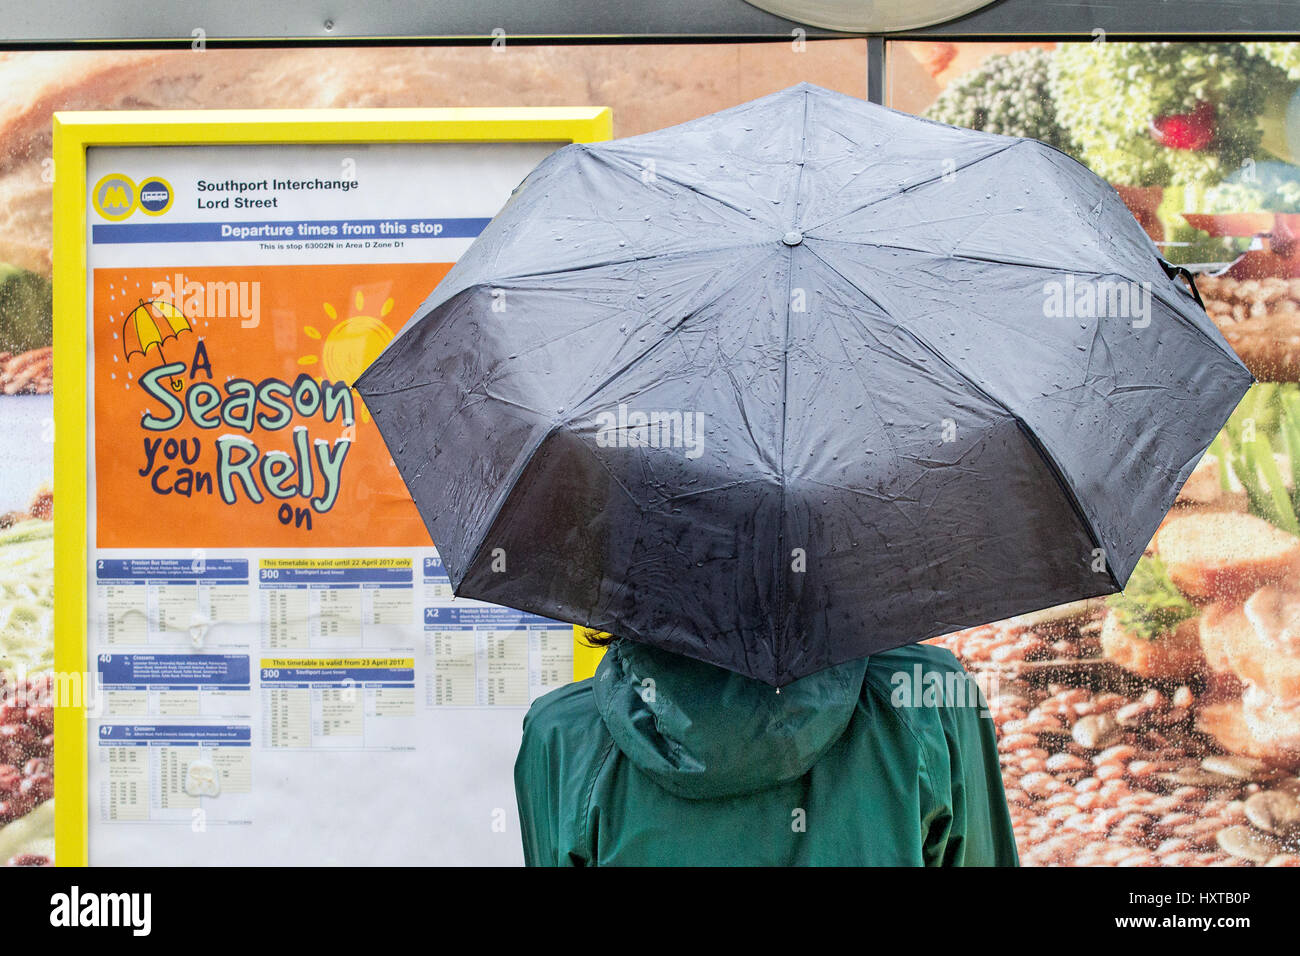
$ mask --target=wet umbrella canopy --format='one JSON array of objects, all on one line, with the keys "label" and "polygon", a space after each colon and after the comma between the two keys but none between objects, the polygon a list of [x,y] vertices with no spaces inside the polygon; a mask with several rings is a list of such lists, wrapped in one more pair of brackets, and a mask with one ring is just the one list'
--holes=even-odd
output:
[{"label": "wet umbrella canopy", "polygon": [[357,384],[441,553],[456,593],[579,623],[720,665],[778,686],[838,662],[979,623],[1121,588],[1191,469],[1252,380],[1182,282],[1167,275],[1154,245],[1109,186],[1068,157],[1040,143],[945,127],[804,84],[678,127],[613,142],[564,147],[542,163]]}]

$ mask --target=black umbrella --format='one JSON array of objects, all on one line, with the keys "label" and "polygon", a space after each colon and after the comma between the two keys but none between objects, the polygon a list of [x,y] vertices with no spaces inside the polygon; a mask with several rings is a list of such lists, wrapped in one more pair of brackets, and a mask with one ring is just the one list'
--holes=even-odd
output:
[{"label": "black umbrella", "polygon": [[714,115],[641,137],[561,148],[539,166],[357,384],[440,551],[456,592],[650,643],[779,685],[836,663],[982,622],[1120,589],[1193,467],[1252,379],[1110,186],[1068,157],[1040,143],[943,126],[805,84]]}]

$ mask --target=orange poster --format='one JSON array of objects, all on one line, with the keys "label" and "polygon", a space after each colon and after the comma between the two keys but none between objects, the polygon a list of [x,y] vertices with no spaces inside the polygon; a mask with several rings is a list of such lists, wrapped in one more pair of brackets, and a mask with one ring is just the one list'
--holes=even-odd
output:
[{"label": "orange poster", "polygon": [[450,268],[450,263],[96,269],[93,274],[94,457],[98,548],[156,547],[161,540],[176,548],[426,547],[431,541],[377,430],[351,383],[373,360]]}]

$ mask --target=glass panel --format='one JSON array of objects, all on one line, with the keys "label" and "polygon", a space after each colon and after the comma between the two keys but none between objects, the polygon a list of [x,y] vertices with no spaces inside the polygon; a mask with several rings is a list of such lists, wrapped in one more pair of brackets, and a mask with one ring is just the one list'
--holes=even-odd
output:
[{"label": "glass panel", "polygon": [[1292,459],[1300,442],[1300,153],[1300,43],[1119,43],[1100,37],[1093,44],[894,42],[887,47],[889,105],[948,123],[1043,140],[1069,153],[1111,182],[1167,259],[1194,271],[1209,314],[1259,380],[1187,483],[1122,596],[1088,601],[939,638],[974,672],[992,681],[991,707],[1000,731],[1004,777],[1023,863],[1186,865],[1300,863],[1298,835],[1278,814],[1294,812],[1300,785],[1300,684],[1283,677],[1300,672],[1300,528]]}]

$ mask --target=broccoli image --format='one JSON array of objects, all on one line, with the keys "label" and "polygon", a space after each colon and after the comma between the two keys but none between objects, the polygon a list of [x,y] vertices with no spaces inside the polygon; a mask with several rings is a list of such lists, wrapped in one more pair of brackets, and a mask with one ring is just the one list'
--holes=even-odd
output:
[{"label": "broccoli image", "polygon": [[1240,43],[1105,42],[1061,45],[1049,62],[1047,87],[1054,102],[1058,120],[1077,144],[1079,158],[1095,172],[1115,184],[1134,186],[1214,186],[1239,168],[1244,161],[1260,153],[1262,133],[1257,121],[1271,95],[1291,82],[1285,69]]},{"label": "broccoli image", "polygon": [[1266,60],[1270,63],[1286,72],[1289,79],[1300,81],[1300,44],[1288,42],[1279,43],[1269,42],[1251,42],[1243,44],[1248,51]]},{"label": "broccoli image", "polygon": [[1009,136],[1034,138],[1067,152],[1075,152],[1070,134],[1058,123],[1054,105],[1048,92],[1048,73],[1052,52],[1040,49],[1030,49],[1012,53],[989,56],[979,68],[955,79],[923,114],[927,118],[948,124]]},{"label": "broccoli image", "polygon": [[50,345],[52,341],[52,292],[50,279],[8,264],[0,264],[0,352],[18,353]]},{"label": "broccoli image", "polygon": [[1221,183],[1204,191],[1197,211],[1212,213],[1224,213],[1246,211],[1260,211],[1278,213],[1300,213],[1300,169],[1291,164],[1273,161],[1260,163],[1237,172]]}]

